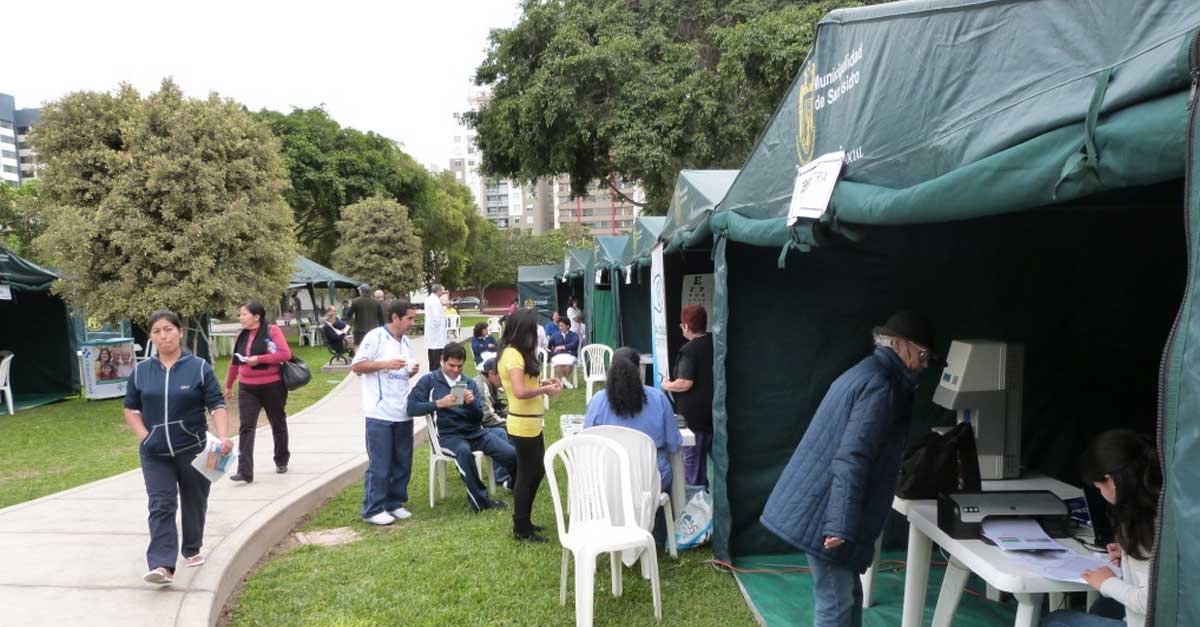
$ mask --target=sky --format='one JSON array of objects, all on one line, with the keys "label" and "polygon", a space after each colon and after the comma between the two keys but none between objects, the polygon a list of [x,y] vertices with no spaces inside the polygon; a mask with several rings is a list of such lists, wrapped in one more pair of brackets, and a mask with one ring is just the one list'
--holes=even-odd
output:
[{"label": "sky", "polygon": [[448,166],[454,132],[453,112],[465,110],[474,70],[484,58],[489,30],[513,26],[519,16],[518,0],[400,0],[368,2],[343,0],[321,2],[264,0],[189,2],[122,0],[99,2],[41,0],[21,4],[6,15],[18,18],[3,34],[7,59],[0,67],[0,92],[13,95],[18,108],[36,107],[74,91],[112,91],[122,82],[130,83],[144,95],[156,90],[163,77],[173,77],[188,96],[202,98],[214,91],[256,110],[266,108],[283,111],[322,105],[341,125],[374,132],[403,143],[406,151],[424,165]]}]

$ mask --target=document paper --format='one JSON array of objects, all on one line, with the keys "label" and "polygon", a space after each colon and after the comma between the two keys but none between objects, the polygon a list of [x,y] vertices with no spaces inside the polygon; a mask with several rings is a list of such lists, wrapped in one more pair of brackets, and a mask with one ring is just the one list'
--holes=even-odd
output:
[{"label": "document paper", "polygon": [[1081,576],[1084,571],[1104,567],[1110,568],[1116,576],[1121,577],[1121,569],[1113,564],[1104,556],[1091,554],[1078,554],[1064,549],[1051,552],[1024,552],[1012,554],[1011,559],[1017,563],[1025,565],[1039,575],[1051,580],[1078,583],[1086,583]]},{"label": "document paper", "polygon": [[1037,521],[1032,519],[992,519],[983,519],[982,526],[982,533],[984,537],[994,542],[996,546],[1005,551],[1056,550],[1066,550],[1047,535]]}]

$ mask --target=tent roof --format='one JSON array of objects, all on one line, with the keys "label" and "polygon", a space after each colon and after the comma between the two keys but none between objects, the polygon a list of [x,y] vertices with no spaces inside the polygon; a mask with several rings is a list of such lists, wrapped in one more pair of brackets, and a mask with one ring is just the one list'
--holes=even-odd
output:
[{"label": "tent roof", "polygon": [[596,255],[593,261],[599,265],[610,267],[621,264],[624,260],[628,259],[631,248],[631,238],[626,235],[599,235],[595,237],[596,243]]},{"label": "tent roof", "polygon": [[960,220],[1054,204],[1111,189],[1150,184],[1181,177],[1187,90],[1187,43],[1200,22],[1200,3],[1147,0],[1141,3],[997,0],[915,0],[832,12],[820,22],[812,52],[710,223],[713,230],[735,240],[764,246],[803,240],[795,234],[812,226],[807,220],[791,233],[784,227],[797,167],[824,153],[846,150],[846,166],[825,219],[835,230],[842,224],[908,224]]},{"label": "tent roof", "polygon": [[582,275],[592,263],[594,251],[590,249],[568,249],[565,257],[561,276],[568,276]]},{"label": "tent roof", "polygon": [[327,268],[305,257],[299,256],[294,263],[289,287],[294,288],[310,285],[326,287],[332,282],[334,287],[343,288],[355,288],[363,283]]},{"label": "tent roof", "polygon": [[[669,245],[678,246],[686,236],[705,220],[708,214],[725,196],[738,174],[739,170],[682,170],[678,176],[671,203],[668,209],[666,222],[659,237]],[[673,238],[681,239],[679,243],[673,242]]]},{"label": "tent roof", "polygon": [[519,266],[518,271],[518,284],[527,283],[539,283],[545,281],[554,281],[557,273],[561,270],[561,266],[554,264],[549,265],[529,266]]},{"label": "tent roof", "polygon": [[0,282],[14,289],[25,291],[43,291],[49,288],[52,283],[62,277],[56,273],[31,262],[5,248],[0,247]]},{"label": "tent roof", "polygon": [[657,242],[658,238],[666,224],[667,218],[660,216],[644,216],[636,219],[631,246],[631,258],[625,261],[628,263],[648,258]]}]

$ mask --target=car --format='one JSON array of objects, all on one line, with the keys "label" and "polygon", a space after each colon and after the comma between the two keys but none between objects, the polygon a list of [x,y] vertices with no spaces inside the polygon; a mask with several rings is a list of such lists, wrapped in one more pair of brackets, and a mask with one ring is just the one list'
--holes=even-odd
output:
[{"label": "car", "polygon": [[479,309],[481,305],[480,299],[475,297],[461,297],[453,300],[451,304],[456,310],[473,309]]}]

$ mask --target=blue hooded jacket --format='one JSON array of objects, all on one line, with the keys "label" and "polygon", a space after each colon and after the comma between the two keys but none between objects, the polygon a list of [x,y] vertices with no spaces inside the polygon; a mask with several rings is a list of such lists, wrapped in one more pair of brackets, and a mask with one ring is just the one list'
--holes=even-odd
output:
[{"label": "blue hooded jacket", "polygon": [[[891,505],[911,417],[916,377],[891,348],[877,347],[874,352],[836,379],[824,397],[802,439],[770,495],[760,520],[767,529],[806,553],[865,572],[873,560],[874,543],[882,529]],[[824,549],[824,537],[840,537],[846,543],[831,550]]]},{"label": "blue hooded jacket", "polygon": [[192,453],[203,447],[206,441],[207,421],[206,412],[226,407],[221,390],[210,363],[185,351],[169,369],[165,368],[157,356],[137,364],[127,382],[124,408],[139,412],[149,434],[141,444],[147,453],[159,456],[173,456],[183,453]]}]

